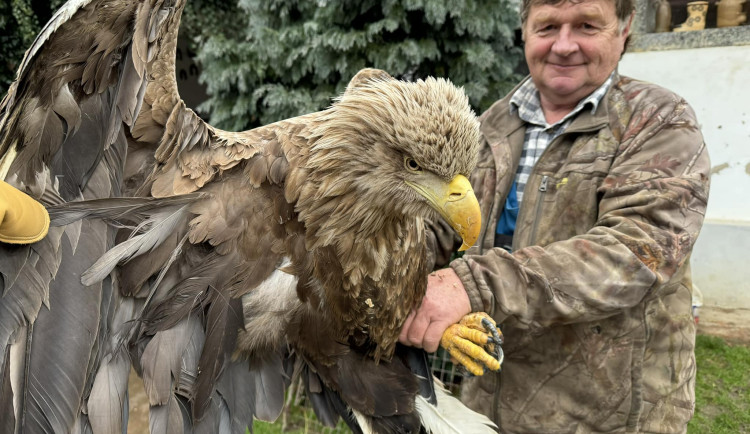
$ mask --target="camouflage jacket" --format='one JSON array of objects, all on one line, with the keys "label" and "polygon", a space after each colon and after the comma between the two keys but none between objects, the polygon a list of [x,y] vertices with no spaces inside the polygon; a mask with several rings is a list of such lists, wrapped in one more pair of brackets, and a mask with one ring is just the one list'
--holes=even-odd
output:
[{"label": "camouflage jacket", "polygon": [[662,87],[618,76],[594,114],[584,109],[563,134],[551,143],[535,166],[526,187],[517,222],[512,254],[493,246],[495,228],[516,170],[524,140],[524,123],[509,111],[509,96],[498,102],[481,116],[484,145],[471,180],[483,210],[483,228],[479,241],[465,256],[450,263],[465,285],[474,311],[487,311],[498,321],[505,336],[503,372],[465,380],[461,397],[469,406],[491,417],[505,433],[684,432],[694,409],[695,327],[691,312],[690,252],[702,225],[709,187],[709,158],[694,113],[685,101]]}]

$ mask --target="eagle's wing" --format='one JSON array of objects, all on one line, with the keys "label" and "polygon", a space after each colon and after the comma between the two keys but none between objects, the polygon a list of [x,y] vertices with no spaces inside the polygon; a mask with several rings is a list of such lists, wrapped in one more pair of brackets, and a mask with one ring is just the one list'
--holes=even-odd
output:
[{"label": "eagle's wing", "polygon": [[[0,171],[7,181],[46,204],[54,225],[45,239],[28,247],[1,246],[0,265],[3,297],[0,303],[0,406],[5,412],[0,427],[9,432],[19,425],[31,432],[121,432],[127,413],[127,382],[130,363],[143,378],[149,401],[152,432],[240,432],[255,419],[276,419],[283,405],[284,390],[293,371],[302,372],[308,389],[326,398],[315,406],[332,421],[336,412],[347,415],[352,407],[392,415],[414,404],[416,381],[403,362],[379,363],[352,353],[344,342],[337,340],[315,294],[309,270],[326,270],[332,255],[309,256],[306,234],[293,203],[306,190],[306,149],[297,144],[310,138],[311,114],[242,133],[223,132],[203,122],[179,97],[174,75],[175,42],[184,0],[70,0],[51,20],[24,58],[17,77],[0,108]],[[291,326],[300,340],[289,343],[284,334]],[[317,360],[300,359],[299,354],[316,355]],[[324,190],[334,192],[341,186],[330,184]]]},{"label": "eagle's wing", "polygon": [[[143,311],[144,299],[120,296],[117,277],[107,263],[96,262],[115,245],[116,228],[100,219],[79,218],[92,213],[123,225],[149,227],[148,236],[132,238],[121,250],[142,253],[163,244],[187,212],[187,205],[203,197],[198,195],[152,203],[115,199],[138,189],[155,166],[161,168],[150,177],[152,183],[179,165],[172,150],[198,145],[203,149],[217,149],[208,142],[230,147],[241,136],[214,131],[181,103],[174,79],[174,48],[183,1],[165,0],[127,1],[71,0],[56,13],[26,53],[14,82],[0,105],[0,176],[49,207],[54,221],[47,237],[31,246],[0,245],[0,402],[3,433],[21,425],[29,432],[78,432],[93,427],[95,431],[120,432],[127,409],[127,380],[130,367],[126,343],[132,332],[131,321]],[[192,179],[196,188],[155,183],[157,191],[193,191],[213,175],[208,173]],[[193,322],[187,321],[174,332],[187,337],[188,346],[198,340]],[[218,151],[224,163],[211,167],[229,167],[231,158]],[[99,205],[87,204],[76,209],[75,202],[99,200]],[[210,161],[215,153],[208,151],[198,161]]]},{"label": "eagle's wing", "polygon": [[[0,108],[0,169],[4,179],[50,207],[70,201],[120,196],[127,145],[126,127],[137,113],[147,80],[146,63],[149,49],[163,32],[159,17],[168,17],[172,9],[162,2],[116,2],[103,7],[99,1],[71,1],[60,9],[29,49]],[[110,277],[90,285],[82,285],[79,275],[112,246],[115,231],[100,220],[80,220],[69,225],[52,227],[47,237],[31,246],[0,246],[0,270],[3,296],[0,300],[0,373],[2,377],[0,400],[4,432],[12,432],[22,426],[24,432],[81,432],[104,420],[97,415],[121,414],[127,404],[126,388],[129,365],[122,355],[104,358],[104,349],[116,344],[110,338],[121,323],[133,317],[134,301],[120,298]],[[85,408],[89,395],[103,384],[97,380],[97,366],[107,366],[108,399]]]}]

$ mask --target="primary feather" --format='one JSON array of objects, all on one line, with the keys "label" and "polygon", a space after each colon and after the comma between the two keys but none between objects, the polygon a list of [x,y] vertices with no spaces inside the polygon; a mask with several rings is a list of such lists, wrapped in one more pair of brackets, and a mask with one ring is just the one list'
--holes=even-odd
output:
[{"label": "primary feather", "polygon": [[[7,180],[48,205],[53,223],[47,238],[32,246],[1,246],[0,353],[0,408],[7,410],[2,427],[23,432],[121,432],[127,420],[127,375],[130,364],[143,379],[149,400],[151,432],[240,432],[256,418],[274,420],[282,409],[284,392],[293,375],[301,375],[317,411],[331,424],[341,415],[355,431],[396,432],[442,432],[463,423],[466,409],[456,401],[445,405],[442,388],[435,389],[439,412],[418,394],[425,375],[414,374],[415,365],[396,351],[397,336],[408,313],[420,302],[432,264],[427,252],[428,221],[446,218],[461,235],[479,229],[475,214],[454,211],[455,203],[476,203],[465,179],[474,167],[479,141],[478,123],[462,91],[446,80],[430,78],[409,83],[396,80],[380,70],[362,70],[328,109],[239,133],[222,131],[205,123],[179,99],[174,74],[176,36],[184,0],[70,0],[37,37],[0,109],[0,166]],[[477,419],[477,426],[491,429],[485,419]]]}]

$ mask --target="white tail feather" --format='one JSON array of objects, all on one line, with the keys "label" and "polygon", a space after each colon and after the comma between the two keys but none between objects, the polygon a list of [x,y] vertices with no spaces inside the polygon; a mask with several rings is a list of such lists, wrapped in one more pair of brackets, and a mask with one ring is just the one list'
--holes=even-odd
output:
[{"label": "white tail feather", "polygon": [[439,380],[434,379],[435,391],[438,401],[437,406],[432,405],[423,397],[418,395],[416,399],[416,408],[422,423],[428,433],[433,434],[457,434],[468,433],[477,434],[497,432],[497,427],[489,418],[470,409],[450,394]]},{"label": "white tail feather", "polygon": [[363,433],[364,434],[375,434],[372,427],[370,418],[357,411],[353,409],[350,409]]}]

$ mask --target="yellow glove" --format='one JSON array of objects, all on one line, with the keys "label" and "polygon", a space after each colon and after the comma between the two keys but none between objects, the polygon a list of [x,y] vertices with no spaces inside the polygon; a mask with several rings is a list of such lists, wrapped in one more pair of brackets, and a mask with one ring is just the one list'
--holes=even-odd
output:
[{"label": "yellow glove", "polygon": [[29,196],[3,181],[0,181],[0,242],[16,244],[25,244],[37,242],[46,236],[50,222],[49,216],[44,206]]}]

